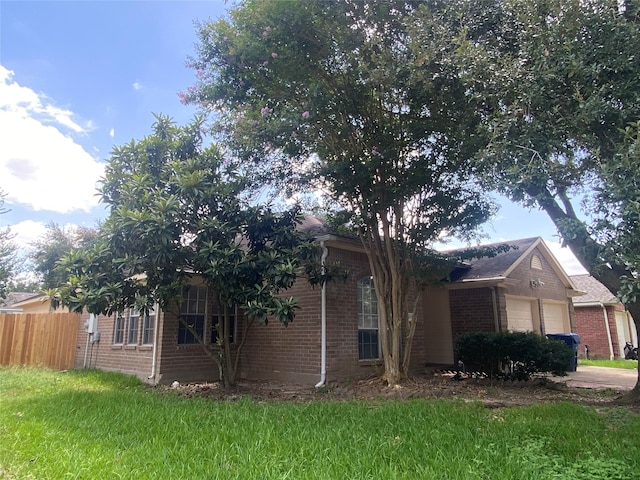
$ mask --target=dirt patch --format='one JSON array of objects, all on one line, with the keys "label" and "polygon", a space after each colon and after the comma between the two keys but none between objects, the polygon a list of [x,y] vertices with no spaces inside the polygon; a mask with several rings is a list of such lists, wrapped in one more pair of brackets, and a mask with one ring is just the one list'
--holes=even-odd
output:
[{"label": "dirt patch", "polygon": [[233,389],[225,390],[219,383],[199,383],[175,385],[169,388],[187,397],[204,397],[222,401],[233,401],[243,398],[249,398],[259,401],[287,401],[292,402],[360,400],[375,401],[379,400],[440,399],[470,401],[479,401],[490,407],[503,407],[562,401],[592,405],[612,404],[624,392],[608,389],[592,389],[569,387],[564,383],[544,378],[539,378],[528,381],[514,382],[471,377],[458,379],[448,372],[415,376],[398,385],[388,386],[378,378],[334,384],[319,388],[274,382],[242,381]]}]

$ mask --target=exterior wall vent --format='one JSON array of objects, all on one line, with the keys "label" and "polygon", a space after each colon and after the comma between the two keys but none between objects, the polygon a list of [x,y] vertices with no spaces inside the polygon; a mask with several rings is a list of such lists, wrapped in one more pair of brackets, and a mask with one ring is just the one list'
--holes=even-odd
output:
[{"label": "exterior wall vent", "polygon": [[542,270],[542,263],[540,257],[536,255],[533,255],[531,259],[531,269]]}]

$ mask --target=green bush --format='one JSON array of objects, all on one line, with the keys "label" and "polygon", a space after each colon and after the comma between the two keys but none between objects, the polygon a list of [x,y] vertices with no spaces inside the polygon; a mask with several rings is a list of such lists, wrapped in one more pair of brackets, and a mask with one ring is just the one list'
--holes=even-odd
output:
[{"label": "green bush", "polygon": [[534,373],[551,373],[555,375],[566,375],[569,366],[574,354],[572,349],[562,341],[549,339],[532,332],[469,332],[458,337],[456,344],[456,353],[458,360],[462,362],[467,371],[483,373],[492,378],[503,378],[523,380],[529,380]]}]

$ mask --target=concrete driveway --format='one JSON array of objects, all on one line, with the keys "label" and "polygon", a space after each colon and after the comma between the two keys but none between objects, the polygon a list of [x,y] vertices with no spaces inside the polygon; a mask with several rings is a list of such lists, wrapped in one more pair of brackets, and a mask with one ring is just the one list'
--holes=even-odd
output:
[{"label": "concrete driveway", "polygon": [[638,374],[637,370],[633,370],[590,366],[584,366],[578,365],[576,372],[570,372],[567,377],[553,377],[554,381],[567,383],[567,386],[574,387],[597,389],[603,389],[607,388],[624,391],[632,390],[636,383]]}]

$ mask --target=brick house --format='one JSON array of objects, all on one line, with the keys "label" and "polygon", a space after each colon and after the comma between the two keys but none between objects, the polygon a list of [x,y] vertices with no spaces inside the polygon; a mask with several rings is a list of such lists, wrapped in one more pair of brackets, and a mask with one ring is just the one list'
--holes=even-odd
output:
[{"label": "brick house", "polygon": [[[280,380],[313,385],[365,377],[382,372],[378,334],[377,306],[368,261],[358,240],[333,234],[317,219],[308,219],[303,226],[322,246],[327,262],[339,262],[350,271],[348,280],[328,283],[324,288],[312,288],[302,280],[286,293],[298,298],[299,309],[293,322],[287,328],[274,321],[265,326],[256,324],[249,332],[241,360],[239,376],[247,379]],[[483,259],[456,269],[450,281],[424,291],[416,317],[417,324],[412,353],[412,368],[417,371],[429,364],[454,364],[453,343],[459,333],[471,330],[532,330],[544,333],[572,331],[574,319],[570,297],[578,292],[541,239],[527,239],[508,243],[519,247],[490,259]],[[218,374],[215,363],[182,325],[175,314],[160,312],[144,318],[131,311],[120,317],[101,317],[89,328],[100,334],[88,334],[83,321],[79,327],[76,360],[76,367],[90,366],[132,374],[150,383],[215,380]],[[186,292],[181,308],[207,342],[215,342],[215,325],[219,309],[213,295],[195,281]],[[235,332],[242,332],[242,314],[235,315]]]},{"label": "brick house", "polygon": [[630,342],[635,346],[639,345],[634,320],[616,296],[597,280],[588,274],[571,276],[572,280],[576,286],[587,294],[573,299],[573,303],[576,317],[576,332],[580,335],[582,343],[580,350],[581,356],[597,359],[607,359],[624,358],[624,350],[625,342]]}]

